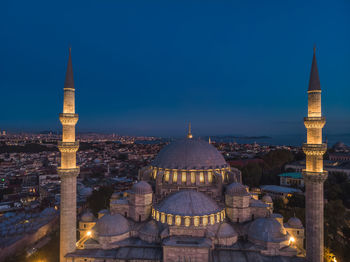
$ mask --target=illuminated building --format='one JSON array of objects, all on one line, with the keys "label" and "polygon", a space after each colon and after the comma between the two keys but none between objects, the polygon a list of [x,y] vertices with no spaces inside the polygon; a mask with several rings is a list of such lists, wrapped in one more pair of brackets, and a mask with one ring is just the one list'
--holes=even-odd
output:
[{"label": "illuminated building", "polygon": [[[304,261],[304,228],[300,220],[294,216],[284,224],[282,215],[273,213],[273,203],[271,197],[267,195],[260,200],[243,185],[240,171],[229,166],[219,151],[210,143],[198,139],[193,136],[190,125],[186,138],[174,142],[164,147],[149,166],[142,168],[139,172],[139,182],[134,184],[131,189],[122,194],[114,193],[110,200],[110,209],[99,212],[98,219],[90,213],[83,214],[79,221],[80,238],[72,247],[75,231],[75,199],[71,191],[66,191],[70,186],[75,188],[75,177],[79,170],[75,164],[75,153],[78,147],[74,137],[74,128],[77,118],[73,110],[65,111],[60,120],[70,116],[74,119],[67,128],[63,120],[63,141],[60,147],[62,154],[62,166],[59,170],[62,177],[70,180],[71,185],[62,184],[62,208],[69,208],[73,213],[68,218],[62,212],[62,219],[67,225],[61,225],[61,252],[69,262],[126,261],[243,261]],[[309,112],[304,122],[307,129],[307,142],[303,147],[306,157],[306,168],[303,172],[306,190],[306,227],[307,259],[312,262],[321,262],[323,247],[323,182],[326,177],[323,167],[322,157],[326,147],[322,142],[322,127],[326,123],[321,114],[321,100],[316,59],[314,54],[309,87]],[[74,88],[67,88],[68,93],[64,101],[74,101]]]}]

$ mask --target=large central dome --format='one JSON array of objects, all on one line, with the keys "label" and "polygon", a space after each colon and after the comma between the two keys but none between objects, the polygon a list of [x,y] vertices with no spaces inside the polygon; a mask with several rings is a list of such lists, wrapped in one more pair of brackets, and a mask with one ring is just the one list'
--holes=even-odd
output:
[{"label": "large central dome", "polygon": [[205,141],[194,139],[184,139],[172,143],[163,148],[159,153],[151,165],[155,167],[161,168],[176,169],[183,169],[187,170],[194,169],[198,169],[202,170],[209,169],[219,169],[229,167],[221,153],[212,145]]}]

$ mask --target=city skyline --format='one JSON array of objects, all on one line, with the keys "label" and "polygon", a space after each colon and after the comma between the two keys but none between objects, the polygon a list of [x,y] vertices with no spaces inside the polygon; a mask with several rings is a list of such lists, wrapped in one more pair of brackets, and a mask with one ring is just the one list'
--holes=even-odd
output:
[{"label": "city skyline", "polygon": [[346,15],[350,9],[349,4],[345,2],[330,6],[325,3],[305,3],[258,5],[225,3],[217,4],[208,3],[183,5],[174,3],[106,3],[102,5],[74,3],[56,5],[47,3],[25,6],[19,10],[9,0],[5,4],[5,13],[0,20],[7,26],[2,30],[6,40],[0,46],[4,51],[2,76],[0,82],[3,88],[4,96],[0,109],[7,114],[1,116],[2,129],[13,131],[23,131],[60,130],[56,115],[62,108],[62,86],[64,82],[66,61],[68,57],[68,46],[72,46],[72,52],[78,112],[82,119],[77,126],[77,132],[112,132],[134,135],[179,136],[185,134],[188,122],[192,122],[194,135],[210,135],[245,134],[249,135],[304,134],[304,127],[301,120],[305,113],[306,98],[302,95],[308,84],[313,47],[316,43],[319,69],[325,97],[323,113],[328,119],[325,134],[348,133],[350,123],[347,119],[350,109],[346,99],[349,95],[347,74],[350,68],[349,35],[349,19]]}]

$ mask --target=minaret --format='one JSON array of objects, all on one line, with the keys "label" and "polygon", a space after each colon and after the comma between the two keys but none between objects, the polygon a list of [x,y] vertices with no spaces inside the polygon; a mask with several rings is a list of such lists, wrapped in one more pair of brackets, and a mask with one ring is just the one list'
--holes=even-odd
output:
[{"label": "minaret", "polygon": [[303,145],[303,150],[306,155],[306,167],[303,172],[306,196],[305,194],[306,204],[306,256],[308,262],[323,262],[324,234],[324,182],[327,177],[327,173],[323,168],[323,156],[326,151],[327,147],[325,143],[322,143],[322,129],[325,124],[325,119],[322,115],[321,110],[321,90],[316,58],[315,49],[314,47],[313,59],[312,63],[308,91],[308,116],[304,118],[304,123],[307,130],[307,143]]},{"label": "minaret", "polygon": [[189,124],[187,138],[192,139],[193,137],[192,133],[191,132],[191,122],[189,122]]},{"label": "minaret", "polygon": [[60,262],[66,261],[64,257],[67,253],[74,251],[76,246],[76,178],[79,173],[79,167],[76,166],[76,153],[79,147],[79,143],[75,140],[75,126],[78,120],[78,116],[75,112],[75,93],[71,54],[71,49],[69,49],[69,56],[64,87],[63,113],[59,115],[60,123],[61,121],[63,127],[62,132],[62,141],[58,143],[58,147],[61,153],[61,166],[57,169],[61,179],[61,192],[60,196],[61,200],[60,205]]}]

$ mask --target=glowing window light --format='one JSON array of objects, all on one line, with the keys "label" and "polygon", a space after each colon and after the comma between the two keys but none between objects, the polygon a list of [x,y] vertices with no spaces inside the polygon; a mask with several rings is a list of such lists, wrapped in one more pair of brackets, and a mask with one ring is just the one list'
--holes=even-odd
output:
[{"label": "glowing window light", "polygon": [[203,172],[200,172],[200,183],[204,183],[204,176]]},{"label": "glowing window light", "polygon": [[169,176],[170,172],[168,171],[166,171],[165,174],[165,182],[168,182],[169,180]]},{"label": "glowing window light", "polygon": [[186,216],[185,219],[185,226],[188,227],[190,226],[190,217]]},{"label": "glowing window light", "polygon": [[182,183],[185,183],[186,181],[186,172],[182,172]]},{"label": "glowing window light", "polygon": [[212,183],[213,179],[213,177],[212,172],[208,172],[208,179],[209,183]]},{"label": "glowing window light", "polygon": [[173,182],[177,182],[177,173],[175,170],[173,173]]},{"label": "glowing window light", "polygon": [[215,224],[215,219],[214,214],[211,214],[210,217],[210,224],[213,225]]},{"label": "glowing window light", "polygon": [[175,219],[175,224],[178,226],[182,225],[181,224],[181,217],[180,216],[176,216]]},{"label": "glowing window light", "polygon": [[199,218],[200,217],[196,216],[194,218],[194,226],[197,226],[195,227],[199,226]]},{"label": "glowing window light", "polygon": [[195,172],[191,172],[191,183],[194,184],[195,184]]},{"label": "glowing window light", "polygon": [[208,223],[208,216],[204,215],[206,216],[203,216],[202,221],[202,222],[205,227]]},{"label": "glowing window light", "polygon": [[167,223],[168,225],[172,225],[173,221],[173,217],[172,219],[173,216],[170,214],[168,214],[167,217]]}]

